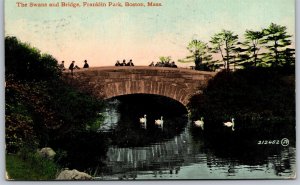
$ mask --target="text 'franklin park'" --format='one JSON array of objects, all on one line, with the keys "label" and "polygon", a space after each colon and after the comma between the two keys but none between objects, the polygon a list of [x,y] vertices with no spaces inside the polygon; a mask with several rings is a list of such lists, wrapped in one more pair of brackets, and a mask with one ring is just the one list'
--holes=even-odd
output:
[{"label": "text 'franklin park'", "polygon": [[86,2],[66,2],[46,3],[26,2],[17,2],[16,5],[17,7],[24,8],[47,7],[56,7],[71,8],[90,7],[158,7],[163,6],[162,3],[156,2],[111,2],[90,2],[84,1]]}]

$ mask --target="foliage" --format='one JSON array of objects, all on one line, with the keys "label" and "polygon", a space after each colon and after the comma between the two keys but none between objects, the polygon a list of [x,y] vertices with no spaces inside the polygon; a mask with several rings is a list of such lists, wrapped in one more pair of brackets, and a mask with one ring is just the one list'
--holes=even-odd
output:
[{"label": "foliage", "polygon": [[284,62],[283,67],[295,66],[295,49],[290,48],[286,48],[283,52],[283,55],[282,55]]},{"label": "foliage", "polygon": [[262,31],[258,31],[246,30],[245,36],[246,42],[245,40],[244,44],[247,48],[246,49],[248,56],[249,54],[249,59],[252,60],[248,62],[252,63],[249,65],[256,66],[257,66],[260,61],[261,61],[258,57],[259,52],[261,48],[262,40],[263,36],[264,38],[264,34]]},{"label": "foliage", "polygon": [[225,69],[229,70],[231,61],[234,59],[234,50],[235,50],[238,39],[238,35],[236,35],[231,31],[226,30],[222,30],[221,32],[216,34],[212,37],[210,42],[212,45],[213,52],[221,54],[224,64]]},{"label": "foliage", "polygon": [[265,46],[268,50],[269,48],[269,52],[264,54],[264,57],[266,61],[272,65],[277,66],[283,65],[284,61],[283,52],[282,47],[283,49],[287,46],[291,44],[291,41],[288,39],[292,36],[288,35],[287,34],[286,29],[288,29],[284,26],[277,25],[273,23],[271,23],[271,25],[267,28],[263,30],[265,35],[264,42],[267,45]]},{"label": "foliage", "polygon": [[207,62],[211,61],[212,57],[209,53],[209,49],[208,44],[200,40],[192,40],[188,45],[187,49],[192,53],[192,56],[188,56],[187,58],[193,58],[193,59],[195,63],[195,69],[198,70],[203,70],[203,64],[204,62],[209,63]]},{"label": "foliage", "polygon": [[33,151],[22,151],[22,154],[17,155],[9,154],[6,155],[6,169],[8,172],[10,178],[16,180],[54,180],[59,170],[59,166],[58,166],[52,161],[41,157],[36,153],[31,152]]},{"label": "foliage", "polygon": [[[63,82],[58,81],[50,83],[48,82],[20,83],[13,81],[7,81],[6,96],[11,100],[6,102],[6,106],[10,111],[6,111],[6,127],[7,131],[14,130],[22,133],[26,127],[29,133],[30,134],[26,137],[28,141],[35,141],[29,137],[31,135],[36,135],[41,142],[40,144],[47,145],[50,134],[54,137],[58,137],[63,134],[76,130],[85,129],[86,124],[91,124],[100,116],[96,113],[102,109],[102,102],[85,94],[80,93],[64,84]],[[16,109],[18,104],[23,105],[24,115],[16,116]],[[6,138],[8,139],[14,136],[20,136],[10,132],[7,132]],[[19,140],[25,137],[17,137]],[[16,144],[21,145],[21,143],[14,142]]]},{"label": "foliage", "polygon": [[38,146],[46,146],[51,138],[60,137],[64,134],[69,133],[76,134],[75,130],[81,130],[85,129],[87,124],[92,124],[94,120],[98,119],[99,115],[97,114],[102,108],[102,101],[93,98],[86,94],[81,93],[70,87],[61,80],[60,74],[57,70],[57,61],[50,55],[46,54],[42,54],[36,49],[31,47],[27,44],[22,43],[14,37],[8,37],[5,39],[6,51],[6,87],[5,92],[6,98],[6,102],[5,106],[6,110],[6,139],[8,152],[15,153],[24,147],[30,148],[34,148]]},{"label": "foliage", "polygon": [[5,65],[6,75],[12,75],[16,78],[22,80],[37,80],[35,81],[44,80],[51,80],[59,77],[60,71],[57,65],[57,61],[51,56],[47,54],[41,54],[38,49],[30,46],[29,44],[20,42],[16,37],[5,37]]},{"label": "foliage", "polygon": [[59,120],[62,124],[64,129],[64,133],[70,132],[76,130],[82,130],[86,128],[86,125],[91,125],[97,120],[101,120],[101,116],[97,113],[102,109],[103,105],[102,101],[83,93],[77,91],[73,88],[68,86],[62,82],[56,82],[52,88],[50,88],[48,93],[52,96],[51,102],[51,106],[52,106],[54,110],[60,110],[56,112],[55,117],[59,118]]},{"label": "foliage", "polygon": [[[294,79],[295,77],[293,73],[288,73],[279,68],[251,68],[243,70],[239,70],[235,72],[221,72],[216,75],[214,79],[210,81],[207,88],[203,93],[203,95],[197,95],[191,98],[191,102],[188,107],[192,111],[192,115],[198,119],[202,116],[207,119],[216,120],[228,120],[233,117],[240,120],[282,120],[286,119],[293,120],[295,119],[295,88]],[[285,78],[289,77],[287,81]]]},{"label": "foliage", "polygon": [[160,56],[159,58],[160,62],[165,63],[167,63],[171,61],[171,57],[169,56]]},{"label": "foliage", "polygon": [[6,125],[5,129],[6,139],[6,150],[9,152],[15,153],[22,147],[26,145],[28,147],[36,147],[37,145],[37,137],[33,129],[34,124],[32,119],[32,115],[29,114],[25,107],[21,103],[13,104],[6,103],[6,115],[5,119]]},{"label": "foliage", "polygon": [[54,156],[58,163],[62,165],[71,169],[76,169],[82,171],[88,168],[92,168],[101,165],[103,160],[106,156],[107,152],[110,142],[103,134],[91,131],[80,131],[76,135],[72,134],[66,134],[62,136],[51,141],[51,146],[62,149],[64,150],[56,150],[58,155]]},{"label": "foliage", "polygon": [[[210,46],[199,40],[191,40],[187,48],[192,54],[192,56],[188,56],[184,59],[178,61],[183,63],[190,62],[195,62],[196,69],[201,70],[215,70],[222,67],[227,70],[234,68],[246,68],[259,66],[259,67],[282,66],[286,67],[295,65],[295,49],[289,47],[291,44],[290,35],[287,34],[287,27],[271,23],[269,27],[258,31],[246,30],[243,42],[238,42],[239,36],[228,30],[223,30],[220,32],[213,35],[210,41]],[[212,53],[219,53],[223,61],[216,59],[213,60]]]},{"label": "foliage", "polygon": [[[50,105],[51,101],[51,97],[47,92],[47,87],[46,82],[26,82],[26,83],[10,79],[7,79],[6,82],[7,85],[6,90],[6,98],[7,96],[6,105],[6,109],[10,111],[6,111],[6,129],[13,128],[17,132],[23,132],[24,126],[22,125],[30,125],[31,131],[29,135],[36,136],[35,141],[39,140],[43,140],[48,138],[48,129],[55,129],[59,127],[60,122],[56,119],[55,114],[55,110],[52,109]],[[24,112],[24,116],[20,118],[18,126],[17,126],[11,121],[17,118],[13,115],[17,114],[16,109],[18,106],[16,105],[23,105]],[[28,137],[23,143],[31,143],[32,138]],[[6,134],[6,138],[9,138],[12,133],[8,132]],[[9,149],[8,147],[9,152],[16,152]],[[26,120],[26,117],[31,118]],[[22,143],[17,143],[21,146]],[[9,118],[14,117],[14,119]]]}]

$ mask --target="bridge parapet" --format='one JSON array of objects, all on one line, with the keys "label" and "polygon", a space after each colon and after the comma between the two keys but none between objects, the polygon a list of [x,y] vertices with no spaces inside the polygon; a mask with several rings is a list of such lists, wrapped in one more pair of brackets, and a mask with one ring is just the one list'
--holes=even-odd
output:
[{"label": "bridge parapet", "polygon": [[134,94],[151,94],[165,96],[176,100],[186,106],[189,101],[190,97],[198,93],[202,93],[208,82],[216,73],[177,68],[147,67],[98,67],[94,68],[75,70],[73,76],[68,72],[64,72],[64,77],[67,82],[74,85],[82,91],[90,93],[97,97],[107,99],[123,95]]}]

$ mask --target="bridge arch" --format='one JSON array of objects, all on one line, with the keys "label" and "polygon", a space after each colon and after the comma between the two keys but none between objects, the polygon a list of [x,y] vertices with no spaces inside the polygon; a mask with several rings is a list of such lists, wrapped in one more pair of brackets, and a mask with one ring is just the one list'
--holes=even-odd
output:
[{"label": "bridge arch", "polygon": [[109,83],[103,86],[105,90],[105,94],[106,94],[105,98],[109,99],[115,97],[124,95],[137,94],[143,94],[158,95],[170,98],[179,102],[185,105],[185,98],[188,93],[186,89],[174,83],[159,82],[155,81],[150,81],[138,80],[136,81],[128,81],[112,83]]},{"label": "bridge arch", "polygon": [[202,90],[206,87],[208,80],[212,78],[215,74],[214,72],[208,72],[177,68],[147,67],[99,67],[97,68],[83,69],[74,71],[74,76],[70,75],[68,72],[64,73],[65,80],[81,90],[100,98],[107,99],[119,96],[133,94],[148,94],[164,96],[175,100],[181,103],[185,106],[188,104],[190,97],[196,94],[202,93]]}]

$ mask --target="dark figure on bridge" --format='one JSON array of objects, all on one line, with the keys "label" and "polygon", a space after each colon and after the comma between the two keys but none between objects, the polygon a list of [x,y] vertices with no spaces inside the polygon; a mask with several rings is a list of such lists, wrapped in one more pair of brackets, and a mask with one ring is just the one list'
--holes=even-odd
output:
[{"label": "dark figure on bridge", "polygon": [[75,61],[72,61],[72,62],[69,67],[69,70],[71,70],[71,74],[73,75],[73,70],[76,69],[80,69],[80,66],[79,68],[76,64],[75,66]]},{"label": "dark figure on bridge", "polygon": [[75,61],[72,61],[69,67],[69,71],[70,70],[72,75],[73,75],[74,65],[75,65]]},{"label": "dark figure on bridge", "polygon": [[126,66],[126,60],[124,59],[121,65],[122,66]]},{"label": "dark figure on bridge", "polygon": [[118,59],[115,65],[116,66],[121,66],[121,64]]},{"label": "dark figure on bridge", "polygon": [[155,66],[153,60],[149,66],[151,67],[154,67]]},{"label": "dark figure on bridge", "polygon": [[155,66],[156,67],[164,67],[164,64],[161,62],[157,62]]},{"label": "dark figure on bridge", "polygon": [[177,66],[174,61],[172,62],[170,67],[175,68],[177,68]]},{"label": "dark figure on bridge", "polygon": [[63,60],[59,66],[59,69],[63,71],[67,70],[66,69],[64,65],[64,61]]},{"label": "dark figure on bridge", "polygon": [[125,65],[128,66],[134,66],[133,61],[132,63],[132,59]]},{"label": "dark figure on bridge", "polygon": [[83,67],[84,68],[89,68],[89,63],[88,65],[87,60],[85,60],[84,63],[85,63]]},{"label": "dark figure on bridge", "polygon": [[168,61],[164,63],[163,62],[163,67],[171,67],[171,65],[169,61]]}]

